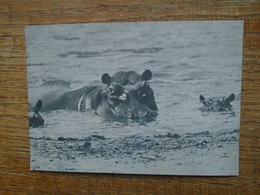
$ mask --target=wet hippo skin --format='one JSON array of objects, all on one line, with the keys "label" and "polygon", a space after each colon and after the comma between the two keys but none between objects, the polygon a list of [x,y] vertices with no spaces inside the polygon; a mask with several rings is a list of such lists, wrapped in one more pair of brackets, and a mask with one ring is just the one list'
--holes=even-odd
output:
[{"label": "wet hippo skin", "polygon": [[44,103],[41,109],[42,112],[62,109],[67,110],[74,110],[83,111],[94,110],[97,114],[105,116],[124,118],[138,119],[146,117],[150,118],[156,116],[158,109],[155,100],[153,91],[148,82],[152,77],[152,72],[149,70],[145,70],[142,75],[139,74],[133,71],[125,72],[118,72],[111,76],[107,73],[102,74],[101,80],[104,85],[96,86],[88,86],[75,90],[66,91],[55,96],[54,93],[48,94],[38,98]]},{"label": "wet hippo skin", "polygon": [[43,126],[44,124],[44,120],[40,114],[39,113],[40,109],[41,110],[42,105],[42,101],[40,100],[38,100],[37,103],[33,109],[33,112],[34,113],[30,114],[29,119],[29,126],[32,127],[36,127]]}]

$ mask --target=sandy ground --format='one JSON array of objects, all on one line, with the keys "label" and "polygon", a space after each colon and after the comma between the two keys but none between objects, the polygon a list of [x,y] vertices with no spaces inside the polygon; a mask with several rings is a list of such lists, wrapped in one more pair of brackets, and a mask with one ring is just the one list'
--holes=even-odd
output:
[{"label": "sandy ground", "polygon": [[95,135],[90,136],[83,139],[58,137],[58,139],[53,139],[45,137],[39,138],[31,138],[31,170],[38,170],[54,171],[83,172],[118,173],[148,174],[177,175],[238,175],[238,164],[239,130],[227,130],[213,133],[205,131],[199,133],[173,134],[169,133],[164,135],[153,135],[144,137],[136,135],[117,138],[107,138],[103,136]]}]

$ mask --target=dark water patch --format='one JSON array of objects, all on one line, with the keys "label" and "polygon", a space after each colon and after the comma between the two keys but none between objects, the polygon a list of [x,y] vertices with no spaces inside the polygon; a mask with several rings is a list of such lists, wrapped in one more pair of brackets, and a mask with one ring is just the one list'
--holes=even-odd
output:
[{"label": "dark water patch", "polygon": [[77,141],[79,139],[73,138],[68,138],[60,137],[56,140],[59,141],[69,141],[69,142],[73,141]]},{"label": "dark water patch", "polygon": [[188,64],[186,63],[181,63],[177,65],[181,66],[188,66]]},{"label": "dark water patch", "polygon": [[42,63],[28,63],[27,66],[43,66],[48,64]]},{"label": "dark water patch", "polygon": [[177,101],[179,102],[174,102],[169,105],[170,106],[176,106],[181,104],[183,102],[181,101]]},{"label": "dark water patch", "polygon": [[105,140],[107,139],[103,136],[97,135],[93,135],[90,137],[98,140]]},{"label": "dark water patch", "polygon": [[182,79],[182,81],[191,81],[195,79],[193,78],[186,78]]},{"label": "dark water patch", "polygon": [[191,59],[200,58],[202,56],[198,55],[196,55],[188,57]]},{"label": "dark water patch", "polygon": [[173,134],[169,133],[165,135],[154,135],[155,138],[173,138],[177,139],[181,137],[179,134]]},{"label": "dark water patch", "polygon": [[149,64],[153,64],[157,63],[158,65],[159,62],[155,60],[150,60],[144,63]]},{"label": "dark water patch", "polygon": [[86,32],[87,37],[89,35],[105,34],[108,34],[112,31],[108,29],[99,29],[98,31],[88,32]]},{"label": "dark water patch", "polygon": [[85,141],[95,141],[100,140],[104,140],[108,139],[103,136],[97,135],[90,135],[92,136],[88,136],[87,138],[81,138],[83,139],[79,138],[69,138],[59,137],[58,136],[57,141],[71,141],[69,142],[74,141],[80,141],[78,142]]},{"label": "dark water patch", "polygon": [[235,133],[239,133],[240,131],[240,129],[235,129],[235,130],[228,132],[231,134]]},{"label": "dark water patch", "polygon": [[102,52],[96,51],[88,51],[84,52],[72,51],[66,53],[62,53],[57,56],[59,56],[64,58],[70,56],[74,56],[78,58],[86,58],[95,57],[99,57],[105,54],[110,52],[111,51],[113,50],[106,50],[104,51],[100,51]]},{"label": "dark water patch", "polygon": [[77,37],[74,37],[70,38],[66,38],[63,40],[69,41],[73,40],[77,40],[81,39]]},{"label": "dark water patch", "polygon": [[30,139],[35,140],[53,140],[53,139],[49,137],[44,136],[42,137],[30,137]]},{"label": "dark water patch", "polygon": [[209,136],[210,135],[209,131],[201,131],[203,132],[193,133],[187,133],[186,136],[187,137],[202,136]]},{"label": "dark water patch", "polygon": [[184,81],[197,80],[204,80],[205,76],[206,75],[210,75],[214,73],[210,71],[195,71],[197,72],[193,72],[186,74],[184,74],[182,75],[180,80]]},{"label": "dark water patch", "polygon": [[70,88],[71,82],[62,80],[42,80],[41,82],[43,83],[39,86],[55,86],[59,87]]},{"label": "dark water patch", "polygon": [[133,49],[121,49],[116,51],[121,52],[125,52],[129,53],[129,52],[137,54],[150,53],[155,53],[160,51],[164,48],[159,48],[155,47],[153,48],[149,48]]},{"label": "dark water patch", "polygon": [[85,58],[94,57],[101,56],[101,53],[99,52],[76,52],[72,51],[70,52],[59,54],[60,57],[67,57],[73,55],[71,56],[76,56],[78,58]]},{"label": "dark water patch", "polygon": [[233,81],[236,83],[240,83],[241,81],[241,79],[238,79]]},{"label": "dark water patch", "polygon": [[[171,70],[176,66],[173,64],[170,65],[162,66],[161,69],[170,70]],[[161,62],[160,63],[161,65]]]},{"label": "dark water patch", "polygon": [[81,38],[77,37],[67,37],[55,35],[55,36],[52,37],[56,40],[63,40],[67,41],[78,40]]},{"label": "dark water patch", "polygon": [[173,46],[173,48],[178,49],[182,49],[191,48],[193,46],[191,45],[177,45]]}]

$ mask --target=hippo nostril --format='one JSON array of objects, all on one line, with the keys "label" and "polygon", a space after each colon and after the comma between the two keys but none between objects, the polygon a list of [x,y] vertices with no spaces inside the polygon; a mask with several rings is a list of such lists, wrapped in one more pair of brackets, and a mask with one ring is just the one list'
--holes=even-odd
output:
[{"label": "hippo nostril", "polygon": [[150,87],[150,86],[149,82],[145,81],[144,83],[144,87]]},{"label": "hippo nostril", "polygon": [[128,104],[130,103],[130,98],[128,94],[126,94],[126,96],[125,103]]},{"label": "hippo nostril", "polygon": [[127,96],[124,92],[120,97],[119,95],[119,99],[123,101],[125,101],[127,97]]}]

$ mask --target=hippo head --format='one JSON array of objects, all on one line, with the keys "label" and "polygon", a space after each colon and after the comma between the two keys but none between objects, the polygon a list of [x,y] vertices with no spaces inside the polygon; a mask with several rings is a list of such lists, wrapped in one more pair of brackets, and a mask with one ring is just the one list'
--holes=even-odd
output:
[{"label": "hippo head", "polygon": [[39,113],[40,109],[41,111],[42,104],[42,100],[38,100],[34,108],[33,109],[33,114],[29,116],[29,126],[32,127],[36,127],[43,126],[44,124],[44,120]]},{"label": "hippo head", "polygon": [[[114,115],[121,117],[134,119],[151,118],[157,115],[156,111],[158,110],[157,106],[155,102],[154,94],[152,89],[147,81],[151,79],[152,74],[151,71],[146,70],[142,75],[138,75],[137,73],[131,72],[131,74],[127,73],[123,74],[129,78],[121,78],[125,80],[129,80],[128,84],[125,82],[125,85],[117,79],[116,81],[106,73],[101,78],[102,82],[107,85],[107,89],[104,92],[106,99],[109,105],[109,107],[112,111]],[[139,77],[136,79],[133,77],[135,76]]]},{"label": "hippo head", "polygon": [[114,108],[120,104],[128,104],[129,102],[129,97],[126,92],[125,92],[123,87],[121,84],[113,82],[111,82],[111,77],[109,76],[110,75],[106,73],[102,75],[101,79],[103,83],[107,85],[107,88],[103,91],[102,95],[105,99],[109,106],[109,107],[113,109]]},{"label": "hippo head", "polygon": [[234,101],[235,97],[236,96],[232,93],[229,97],[225,98],[226,97],[218,98],[205,98],[204,96],[200,95],[199,100],[200,98],[200,102],[204,105],[199,109],[202,111],[232,111],[232,104],[231,106],[230,102]]},{"label": "hippo head", "polygon": [[154,111],[158,111],[154,96],[154,93],[148,82],[152,77],[152,73],[150,70],[146,70],[141,74],[143,75],[139,75],[136,73],[131,72],[131,74],[129,74],[129,79],[128,77],[129,83],[128,81],[129,84],[124,87],[129,90],[129,91],[133,96],[136,101],[143,106],[148,108],[149,109]]}]

